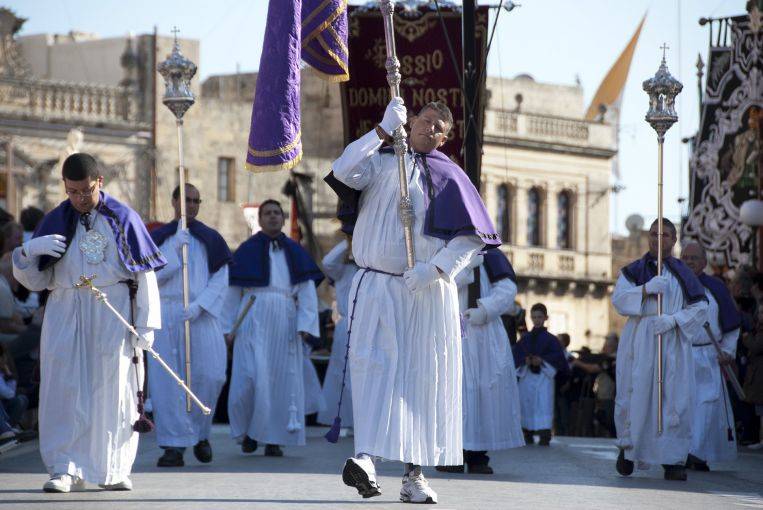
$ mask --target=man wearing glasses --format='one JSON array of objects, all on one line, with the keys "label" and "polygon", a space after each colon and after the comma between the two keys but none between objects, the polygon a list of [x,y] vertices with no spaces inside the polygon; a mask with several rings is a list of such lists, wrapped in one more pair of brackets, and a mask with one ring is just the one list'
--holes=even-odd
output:
[{"label": "man wearing glasses", "polygon": [[[103,179],[97,161],[87,153],[77,153],[68,157],[62,167],[63,181],[68,198],[44,217],[34,237],[13,251],[13,275],[23,285],[33,291],[50,290],[43,322],[40,349],[41,377],[39,404],[39,431],[41,455],[51,478],[42,488],[47,492],[66,492],[85,489],[85,480],[109,490],[131,490],[130,474],[138,443],[138,434],[132,429],[137,417],[136,394],[139,388],[138,364],[132,362],[135,350],[150,347],[153,341],[153,330],[160,328],[160,301],[154,270],[166,265],[164,258],[150,237],[137,213],[101,190]],[[133,337],[111,312],[91,294],[73,285],[84,275],[94,277],[93,284],[105,291],[111,304],[126,318],[132,317],[141,338]],[[135,289],[133,307],[130,287]]]},{"label": "man wearing glasses", "polygon": [[[185,189],[187,229],[179,229],[180,209],[180,186],[176,187],[171,197],[176,219],[151,233],[152,237],[167,259],[168,265],[157,274],[162,302],[162,328],[157,334],[156,349],[165,361],[178,373],[183,373],[185,365],[185,320],[190,321],[192,389],[201,400],[213,410],[226,379],[227,354],[222,327],[220,322],[225,294],[228,287],[228,265],[231,260],[231,253],[224,239],[218,232],[196,219],[201,203],[200,192],[194,185],[187,184]],[[190,413],[186,411],[186,395],[154,360],[149,360],[151,397],[156,421],[157,441],[164,452],[157,462],[158,467],[180,467],[184,465],[183,455],[186,448],[192,446],[195,457],[202,463],[212,462],[212,451],[209,441],[213,413],[205,417],[195,406]],[[188,245],[189,306],[186,311],[183,304],[182,245]]]}]

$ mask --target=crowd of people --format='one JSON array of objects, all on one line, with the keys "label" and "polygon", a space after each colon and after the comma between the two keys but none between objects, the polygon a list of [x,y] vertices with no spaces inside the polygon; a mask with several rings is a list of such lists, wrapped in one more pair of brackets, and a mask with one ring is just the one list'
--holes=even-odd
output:
[{"label": "crowd of people", "polygon": [[[586,348],[570,352],[570,335],[549,333],[547,306],[536,302],[529,309],[530,329],[517,302],[517,278],[498,238],[476,190],[453,162],[438,151],[454,122],[443,103],[427,104],[411,122],[411,153],[403,156],[410,176],[412,243],[403,243],[396,153],[383,145],[407,118],[400,98],[391,100],[380,125],[346,148],[325,180],[338,193],[344,239],[318,264],[302,246],[282,233],[286,214],[277,200],[265,200],[258,209],[260,230],[231,252],[220,234],[196,218],[202,203],[201,190],[190,184],[172,191],[175,219],[150,231],[134,211],[103,191],[103,175],[95,159],[85,153],[72,154],[61,167],[67,199],[47,214],[35,208],[24,209],[17,223],[6,213],[0,230],[0,449],[39,435],[42,458],[50,477],[43,490],[64,493],[95,483],[107,490],[132,490],[130,476],[140,433],[156,428],[159,467],[183,467],[188,447],[201,463],[212,462],[211,423],[222,391],[232,436],[243,453],[283,456],[285,448],[305,445],[306,415],[317,413],[317,421],[330,427],[326,439],[335,443],[343,430],[352,429],[356,451],[343,468],[342,480],[365,498],[381,495],[374,464],[379,457],[404,463],[400,497],[403,502],[436,503],[438,498],[421,469],[431,465],[444,472],[493,473],[488,452],[534,444],[549,447],[553,434],[616,437],[620,450],[616,471],[629,476],[636,465],[663,464],[666,480],[686,480],[686,468],[709,470],[710,464],[735,458],[737,437],[751,448],[763,448],[763,275],[739,270],[729,292],[721,281],[705,274],[707,260],[699,244],[685,245],[680,259],[670,256],[677,237],[674,225],[664,221],[662,274],[656,268],[658,224],[650,229],[650,252],[620,271],[612,300],[617,311],[629,319],[621,335],[608,334],[598,353]],[[317,288],[326,279],[334,287],[336,324],[322,387],[309,355],[324,331]],[[663,342],[664,400],[655,402],[656,338]],[[731,388],[721,372],[730,367],[743,383],[744,398]],[[181,388],[167,369],[184,378],[190,372],[190,388]],[[92,292],[105,291],[110,309]],[[213,412],[193,404],[190,392]],[[413,267],[406,250],[416,249]],[[135,329],[124,328],[117,313]]]}]

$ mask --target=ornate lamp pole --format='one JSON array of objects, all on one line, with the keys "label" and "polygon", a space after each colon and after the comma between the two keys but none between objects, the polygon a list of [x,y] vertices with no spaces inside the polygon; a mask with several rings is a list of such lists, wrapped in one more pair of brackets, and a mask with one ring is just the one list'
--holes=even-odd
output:
[{"label": "ornate lamp pole", "polygon": [[[178,145],[178,158],[180,214],[179,229],[187,230],[186,212],[185,174],[183,152],[183,117],[186,112],[194,103],[195,99],[190,87],[190,83],[197,70],[196,65],[181,54],[177,37],[179,30],[175,27],[173,31],[175,38],[172,51],[165,61],[159,64],[157,70],[163,76],[165,83],[165,93],[163,97],[163,104],[173,113],[176,118]],[[188,246],[184,243],[182,250],[183,304],[185,312],[189,309]],[[191,362],[190,323],[187,319],[184,323],[185,341],[185,384],[191,388]],[[186,402],[186,411],[191,412],[191,398],[187,395]]]},{"label": "ornate lamp pole", "polygon": [[[675,109],[675,99],[684,86],[670,74],[666,65],[665,54],[668,47],[663,43],[663,56],[661,64],[655,76],[643,82],[643,88],[649,97],[649,108],[646,114],[645,119],[657,133],[658,149],[658,240],[657,271],[658,275],[662,274],[663,199],[663,148],[665,132],[679,119]],[[661,435],[663,428],[663,383],[664,379],[663,362],[662,335],[658,335],[658,369],[657,373],[658,393],[658,401],[657,432]],[[662,294],[657,294],[658,314],[662,316]]]}]

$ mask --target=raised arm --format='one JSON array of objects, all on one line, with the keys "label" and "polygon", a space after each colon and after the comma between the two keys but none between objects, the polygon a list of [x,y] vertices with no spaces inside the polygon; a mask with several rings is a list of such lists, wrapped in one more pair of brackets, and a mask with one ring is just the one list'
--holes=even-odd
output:
[{"label": "raised arm", "polygon": [[[489,294],[478,299],[478,305],[485,310],[488,321],[492,320],[507,312],[513,308],[515,299],[517,294],[517,287],[515,283],[507,277],[491,284]],[[481,277],[487,277],[486,273],[483,272]]]},{"label": "raised arm", "polygon": [[437,252],[430,262],[442,272],[441,276],[448,281],[453,280],[460,271],[467,267],[477,251],[481,249],[485,244],[476,236],[458,236],[451,240]]}]

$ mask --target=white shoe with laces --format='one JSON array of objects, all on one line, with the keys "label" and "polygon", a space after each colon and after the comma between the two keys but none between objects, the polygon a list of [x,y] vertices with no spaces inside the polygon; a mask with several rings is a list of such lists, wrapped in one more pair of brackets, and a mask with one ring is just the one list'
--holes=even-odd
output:
[{"label": "white shoe with laces", "polygon": [[72,476],[68,474],[55,474],[43,485],[43,491],[51,493],[68,493],[74,491],[76,492],[85,490],[85,483],[83,479]]},{"label": "white shoe with laces", "polygon": [[125,478],[123,481],[112,484],[99,484],[99,488],[100,487],[106,490],[113,491],[131,491],[133,488],[132,482],[129,478]]},{"label": "white shoe with laces", "polygon": [[433,504],[437,504],[437,494],[429,485],[427,480],[418,468],[405,475],[402,480],[403,485],[400,492],[400,500],[405,503],[412,503]]},{"label": "white shoe with laces", "polygon": [[361,458],[352,457],[347,460],[343,469],[343,482],[350,487],[354,487],[363,498],[368,498],[381,495],[381,491],[376,479],[375,467],[371,458],[365,456]]}]

